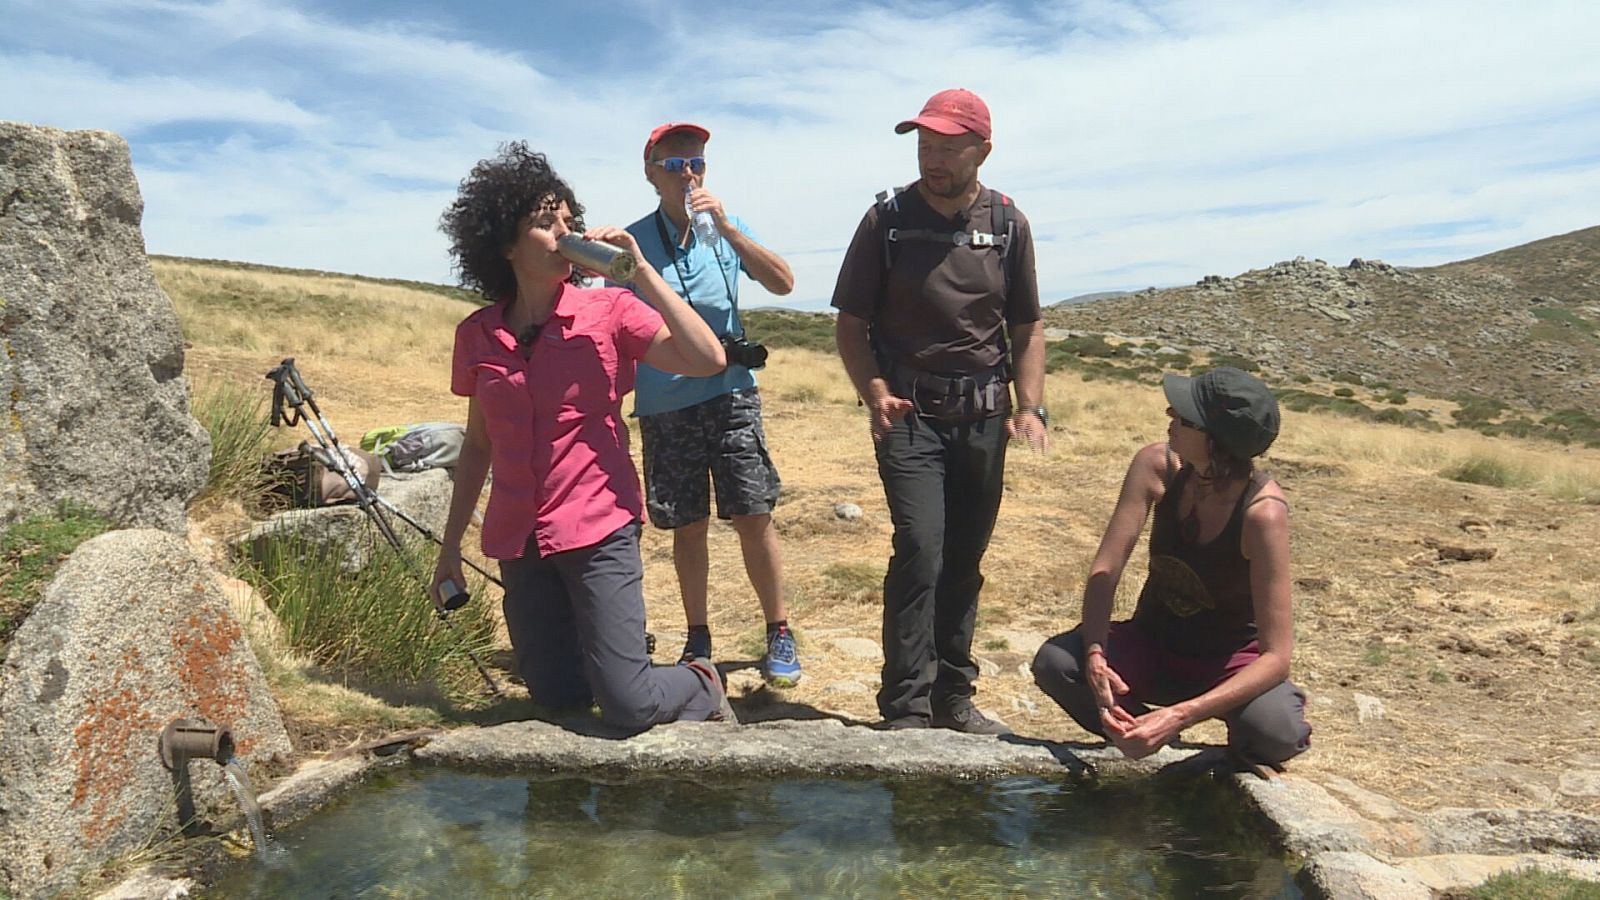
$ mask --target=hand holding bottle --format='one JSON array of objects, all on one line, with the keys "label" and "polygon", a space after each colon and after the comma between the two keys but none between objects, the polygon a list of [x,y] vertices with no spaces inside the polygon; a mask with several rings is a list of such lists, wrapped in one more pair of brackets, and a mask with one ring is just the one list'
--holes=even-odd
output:
[{"label": "hand holding bottle", "polygon": [[702,187],[696,187],[692,185],[685,185],[685,210],[689,217],[696,238],[703,244],[712,244],[720,238],[720,224],[726,221],[726,215],[719,200]]}]

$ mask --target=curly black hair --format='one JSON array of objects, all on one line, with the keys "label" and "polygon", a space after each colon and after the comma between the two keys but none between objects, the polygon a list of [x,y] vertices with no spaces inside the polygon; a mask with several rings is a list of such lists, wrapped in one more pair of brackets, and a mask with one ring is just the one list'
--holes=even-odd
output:
[{"label": "curly black hair", "polygon": [[[569,185],[557,175],[543,154],[531,151],[524,140],[501,144],[496,157],[479,161],[459,186],[457,198],[441,216],[440,229],[450,238],[450,255],[461,286],[476,291],[493,302],[514,294],[516,284],[514,274],[504,252],[516,241],[523,218],[540,210],[544,205],[566,202],[575,220],[576,231],[584,231],[582,208]],[[574,270],[573,283],[580,283],[580,276]]]}]

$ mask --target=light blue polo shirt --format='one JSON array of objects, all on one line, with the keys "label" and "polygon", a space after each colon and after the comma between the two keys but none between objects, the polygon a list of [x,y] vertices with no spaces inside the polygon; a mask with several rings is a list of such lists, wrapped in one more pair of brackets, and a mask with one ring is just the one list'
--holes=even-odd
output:
[{"label": "light blue polo shirt", "polygon": [[[727,241],[719,239],[714,247],[703,244],[692,233],[687,248],[677,248],[678,231],[670,219],[660,216],[672,246],[663,245],[656,221],[658,213],[654,211],[627,227],[639,246],[644,257],[662,276],[666,283],[690,304],[718,337],[739,332],[735,308],[740,271],[749,272]],[[693,406],[734,391],[747,390],[756,387],[755,373],[743,366],[732,365],[714,376],[692,377],[667,373],[640,362],[637,368],[634,415],[648,416]],[[730,215],[730,221],[744,234],[755,240],[753,232],[740,218]]]}]

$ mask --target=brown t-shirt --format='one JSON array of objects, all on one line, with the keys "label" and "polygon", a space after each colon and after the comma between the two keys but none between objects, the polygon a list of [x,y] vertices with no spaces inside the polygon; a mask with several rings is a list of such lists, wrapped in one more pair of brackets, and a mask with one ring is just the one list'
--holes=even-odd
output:
[{"label": "brown t-shirt", "polygon": [[[993,368],[1004,361],[1000,329],[1041,319],[1031,228],[1025,216],[1016,209],[1011,268],[1013,279],[1007,290],[1000,249],[911,239],[896,242],[894,271],[885,272],[884,241],[877,203],[863,218],[846,253],[831,302],[835,308],[872,322],[875,340],[896,364],[935,374],[974,373]],[[976,199],[964,214],[948,219],[931,207],[914,184],[899,194],[898,228],[952,233],[958,230],[988,232],[993,228],[989,190],[981,186]]]}]

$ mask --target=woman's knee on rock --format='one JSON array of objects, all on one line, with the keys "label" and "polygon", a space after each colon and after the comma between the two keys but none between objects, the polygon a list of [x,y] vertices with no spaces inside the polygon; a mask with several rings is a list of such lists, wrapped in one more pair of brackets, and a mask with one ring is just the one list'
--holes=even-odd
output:
[{"label": "woman's knee on rock", "polygon": [[1274,764],[1283,762],[1309,749],[1311,728],[1304,716],[1305,693],[1291,683],[1285,682],[1256,698],[1228,720],[1230,745],[1249,757],[1261,762]]},{"label": "woman's knee on rock", "polygon": [[1035,682],[1040,688],[1053,696],[1056,690],[1081,687],[1086,688],[1082,680],[1076,646],[1079,642],[1075,633],[1070,632],[1055,637],[1045,642],[1036,653],[1031,668]]}]

